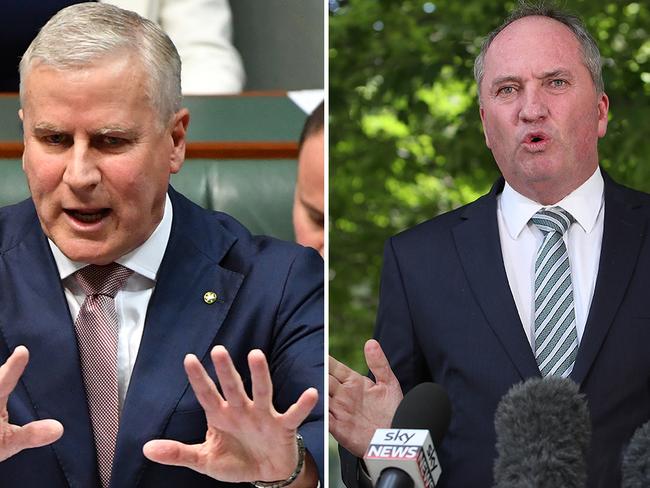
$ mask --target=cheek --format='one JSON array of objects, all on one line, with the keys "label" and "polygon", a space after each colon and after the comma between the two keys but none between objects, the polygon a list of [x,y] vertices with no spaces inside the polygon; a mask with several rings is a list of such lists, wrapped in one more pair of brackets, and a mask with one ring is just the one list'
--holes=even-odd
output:
[{"label": "cheek", "polygon": [[294,228],[296,236],[297,241],[304,242],[308,239],[313,232],[313,224],[306,211],[302,205],[298,204],[298,205],[294,207],[293,218]]},{"label": "cheek", "polygon": [[152,166],[152,160],[150,154],[142,157],[125,159],[118,162],[114,160],[102,172],[103,188],[110,196],[110,201],[120,219],[120,225],[135,231],[149,232],[149,222],[158,222],[162,216],[162,211],[168,184],[169,175],[162,166]]},{"label": "cheek", "polygon": [[26,149],[23,158],[23,167],[28,183],[30,190],[35,198],[41,197],[44,193],[48,193],[54,191],[60,183],[62,179],[63,169],[63,164],[59,159],[41,154],[36,151]]},{"label": "cheek", "polygon": [[294,228],[296,237],[296,241],[304,245],[316,246],[322,244],[324,233],[324,229],[312,220],[305,214],[298,216],[294,216]]},{"label": "cheek", "polygon": [[144,201],[152,198],[152,194],[159,192],[161,187],[166,186],[169,177],[169,173],[156,157],[152,151],[138,151],[118,157],[111,157],[102,162],[101,168],[103,184],[111,187],[114,193],[123,195],[131,200]]},{"label": "cheek", "polygon": [[111,203],[116,207],[120,208],[123,215],[132,215],[142,212],[149,212],[151,205],[148,203],[154,199],[156,183],[151,174],[147,175],[144,171],[133,172],[133,171],[103,173],[103,186],[111,196]]},{"label": "cheek", "polygon": [[485,118],[484,123],[484,129],[487,139],[489,142],[488,146],[492,151],[499,150],[504,147],[504,143],[507,137],[508,132],[512,134],[513,128],[508,129],[499,118],[493,115]]},{"label": "cheek", "polygon": [[574,147],[574,152],[578,155],[582,155],[592,151],[598,140],[598,121],[593,112],[582,111],[575,111],[567,131],[568,136],[570,139],[570,146]]},{"label": "cheek", "polygon": [[293,208],[292,217],[294,229],[296,236],[297,237],[302,234],[304,225],[304,212],[301,207],[299,203],[295,203]]},{"label": "cheek", "polygon": [[512,137],[502,131],[499,126],[492,124],[485,129],[486,139],[486,143],[493,154],[494,159],[499,163],[510,160],[512,156],[510,153],[510,146],[508,143],[508,137]]}]

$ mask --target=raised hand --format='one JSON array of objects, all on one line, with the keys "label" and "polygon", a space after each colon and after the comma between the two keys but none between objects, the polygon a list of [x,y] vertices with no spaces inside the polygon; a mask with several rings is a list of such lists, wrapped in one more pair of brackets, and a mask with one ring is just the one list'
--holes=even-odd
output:
[{"label": "raised hand", "polygon": [[403,396],[399,382],[395,376],[378,342],[373,339],[366,341],[364,349],[366,362],[376,381],[361,375],[330,356],[329,363],[329,426],[330,432],[340,444],[357,457],[362,457],[365,452],[376,428],[389,428],[393,416]]},{"label": "raised hand", "polygon": [[[285,480],[293,473],[298,461],[298,452],[295,435],[298,427],[317,403],[318,394],[315,388],[308,388],[291,407],[283,414],[276,411],[272,403],[273,387],[266,358],[260,350],[252,350],[247,357],[251,374],[253,399],[249,398],[244,389],[242,380],[224,346],[215,346],[210,354],[223,393],[223,397],[195,355],[187,355],[184,362],[185,369],[196,397],[205,411],[208,427],[204,444],[190,445],[171,440],[155,440],[147,442],[143,449],[145,456],[153,461],[169,465],[184,466],[219,480],[229,482],[274,481]],[[318,479],[315,466],[308,456],[302,473],[292,486],[316,486]]]},{"label": "raised hand", "polygon": [[7,360],[0,368],[0,462],[25,449],[44,446],[52,443],[59,439],[63,433],[63,427],[61,423],[52,419],[33,421],[21,427],[10,423],[7,407],[8,397],[14,389],[29,362],[29,353],[26,347],[18,346]]}]

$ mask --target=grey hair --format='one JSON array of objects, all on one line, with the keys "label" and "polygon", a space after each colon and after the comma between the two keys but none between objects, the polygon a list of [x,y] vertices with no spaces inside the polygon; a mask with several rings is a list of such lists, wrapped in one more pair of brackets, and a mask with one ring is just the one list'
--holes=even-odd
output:
[{"label": "grey hair", "polygon": [[175,46],[167,35],[154,23],[141,17],[136,13],[103,3],[88,2],[72,5],[61,10],[49,20],[29,46],[21,59],[19,67],[21,104],[24,103],[24,82],[31,68],[38,62],[62,70],[80,68],[90,65],[99,60],[114,56],[121,51],[135,55],[148,75],[147,95],[153,108],[158,111],[163,124],[167,124],[173,114],[180,109],[182,100],[181,89],[181,61]]},{"label": "grey hair", "polygon": [[600,52],[594,39],[588,31],[582,20],[577,16],[546,5],[542,2],[538,4],[531,5],[523,1],[517,9],[511,13],[501,25],[490,33],[483,41],[480,51],[474,62],[474,75],[480,94],[480,86],[483,79],[485,67],[485,57],[488,49],[497,35],[509,25],[517,20],[531,16],[543,16],[557,21],[568,27],[580,44],[584,63],[588,70],[598,93],[604,93],[604,83],[602,75],[602,64]]}]

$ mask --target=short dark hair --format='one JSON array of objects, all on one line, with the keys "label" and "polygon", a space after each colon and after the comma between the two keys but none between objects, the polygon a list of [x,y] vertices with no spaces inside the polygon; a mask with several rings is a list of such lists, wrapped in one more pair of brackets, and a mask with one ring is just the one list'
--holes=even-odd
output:
[{"label": "short dark hair", "polygon": [[483,79],[485,58],[488,49],[497,35],[510,24],[520,19],[531,16],[542,16],[558,21],[569,28],[580,44],[585,65],[589,71],[597,91],[602,93],[604,89],[604,84],[602,76],[602,65],[600,52],[594,39],[588,31],[583,21],[577,16],[559,9],[542,1],[532,4],[521,0],[518,7],[507,17],[501,25],[487,35],[482,44],[481,49],[474,62],[474,75],[480,94],[480,85]]},{"label": "short dark hair", "polygon": [[306,139],[313,135],[316,135],[324,129],[324,101],[322,101],[307,118],[299,139],[299,151],[301,150]]}]

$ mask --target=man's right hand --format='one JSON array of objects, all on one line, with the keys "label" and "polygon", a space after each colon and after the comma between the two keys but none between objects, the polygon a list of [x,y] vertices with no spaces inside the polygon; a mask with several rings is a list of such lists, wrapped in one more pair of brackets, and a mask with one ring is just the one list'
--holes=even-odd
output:
[{"label": "man's right hand", "polygon": [[51,419],[34,421],[22,426],[13,425],[9,423],[7,404],[10,395],[24,371],[29,359],[29,353],[26,347],[18,346],[7,360],[0,368],[0,461],[3,461],[24,449],[39,447],[53,443],[63,435],[63,427],[61,423]]},{"label": "man's right hand", "polygon": [[375,377],[376,382],[354,371],[334,358],[329,358],[329,420],[330,432],[341,445],[357,457],[363,457],[376,428],[389,428],[394,414],[403,396],[399,382],[395,376],[378,342],[372,339],[366,342],[364,349],[365,358],[369,369]]}]

